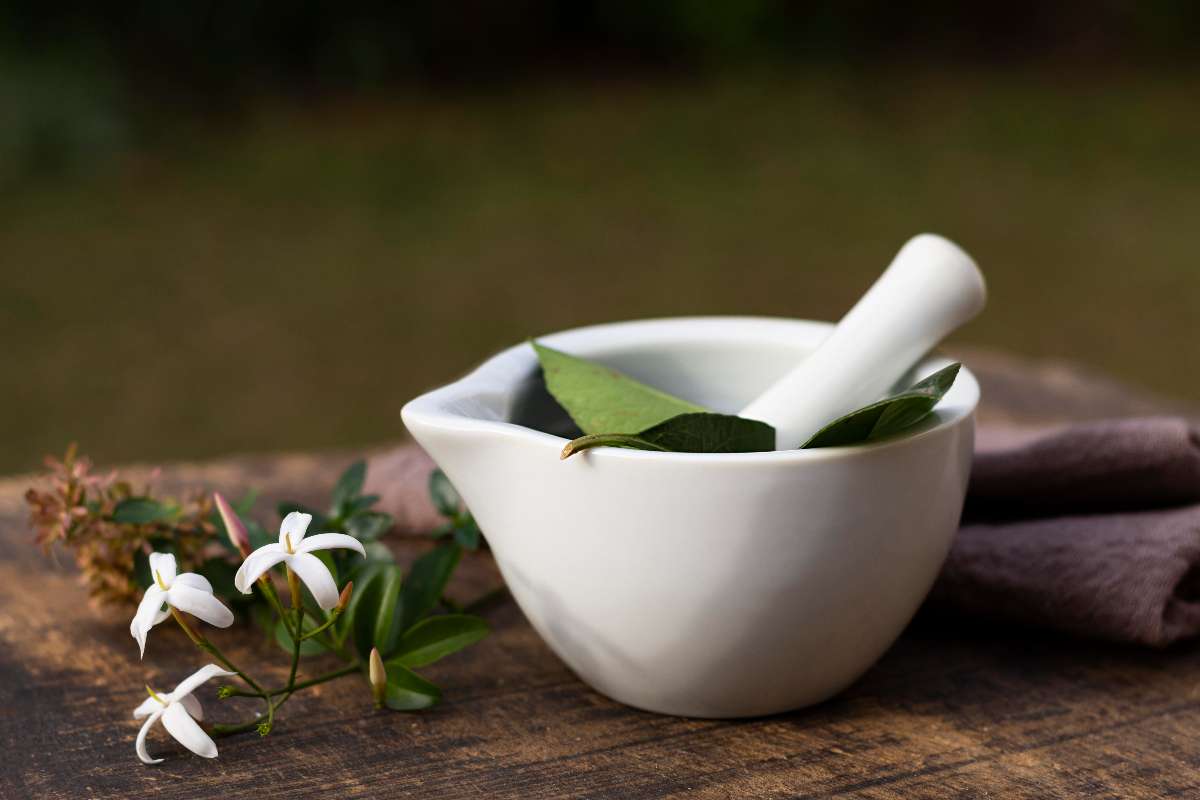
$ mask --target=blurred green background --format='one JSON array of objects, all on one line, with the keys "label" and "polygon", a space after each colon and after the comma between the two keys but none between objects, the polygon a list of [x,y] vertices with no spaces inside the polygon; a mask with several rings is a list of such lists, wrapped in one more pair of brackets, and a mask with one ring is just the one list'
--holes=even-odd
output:
[{"label": "blurred green background", "polygon": [[399,407],[407,398],[460,374],[491,352],[530,335],[614,318],[717,313],[839,318],[911,234],[931,229],[954,238],[974,254],[990,280],[991,306],[955,339],[1081,363],[1184,401],[1200,401],[1200,270],[1195,253],[1200,231],[1200,13],[1192,3],[930,3],[898,10],[883,2],[718,4],[681,0],[666,3],[362,4],[352,11],[318,4],[73,4],[0,3],[0,335],[6,361],[0,401],[0,472],[27,470],[74,439],[99,461],[180,459],[238,451],[352,447],[400,437]]}]

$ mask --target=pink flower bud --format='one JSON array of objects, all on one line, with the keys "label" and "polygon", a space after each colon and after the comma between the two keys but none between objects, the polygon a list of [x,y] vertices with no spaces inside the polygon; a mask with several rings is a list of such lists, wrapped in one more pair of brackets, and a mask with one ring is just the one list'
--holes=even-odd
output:
[{"label": "pink flower bud", "polygon": [[238,549],[244,558],[251,553],[251,548],[247,529],[232,507],[219,492],[214,492],[214,500],[230,540]]}]

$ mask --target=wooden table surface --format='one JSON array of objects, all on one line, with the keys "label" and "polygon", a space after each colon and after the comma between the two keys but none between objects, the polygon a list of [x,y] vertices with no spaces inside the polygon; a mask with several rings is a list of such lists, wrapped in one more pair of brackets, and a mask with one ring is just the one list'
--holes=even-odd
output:
[{"label": "wooden table surface", "polygon": [[[867,675],[844,694],[815,708],[773,717],[735,721],[684,720],[631,710],[600,696],[576,679],[540,641],[510,600],[487,614],[495,633],[482,643],[425,671],[445,689],[444,704],[424,713],[375,712],[356,677],[298,694],[285,708],[273,734],[264,739],[252,734],[219,740],[220,758],[210,761],[191,756],[157,730],[150,748],[168,760],[146,767],[135,758],[132,708],[144,699],[143,683],[169,687],[197,666],[200,657],[177,630],[163,625],[150,640],[147,660],[139,663],[125,614],[91,608],[72,568],[44,558],[31,543],[20,496],[29,478],[0,481],[0,731],[3,747],[0,798],[392,797],[734,797],[1007,798],[1200,796],[1200,645],[1159,652],[1105,645],[1027,631],[915,624]],[[1171,410],[1164,403],[1064,365],[1031,364],[995,353],[970,352],[965,355],[985,386],[985,422],[1020,424]],[[169,466],[166,483],[263,488],[270,497],[308,497],[326,490],[349,456],[284,455]],[[274,663],[280,679],[287,660],[252,629],[221,631],[213,637],[243,663]],[[479,553],[463,564],[457,592],[467,595],[498,580],[489,556]],[[201,691],[211,719],[245,717],[213,699]],[[425,543],[393,540],[403,560]]]}]

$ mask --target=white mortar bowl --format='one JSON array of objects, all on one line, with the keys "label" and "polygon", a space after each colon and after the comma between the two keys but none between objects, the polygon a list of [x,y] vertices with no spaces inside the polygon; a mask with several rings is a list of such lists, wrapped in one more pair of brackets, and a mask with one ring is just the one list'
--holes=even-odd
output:
[{"label": "white mortar bowl", "polygon": [[[556,654],[589,685],[622,703],[660,713],[700,717],[741,717],[781,712],[823,701],[852,683],[882,655],[907,625],[933,583],[957,529],[971,464],[978,383],[965,367],[932,416],[913,433],[873,444],[839,448],[739,454],[687,454],[599,448],[560,461],[563,438],[513,422],[555,407],[540,388],[537,358],[527,343],[499,353],[461,380],[411,401],[403,409],[404,423],[457,487],[485,533],[508,586],[527,618]],[[704,317],[623,322],[570,330],[538,339],[559,350],[605,363],[651,385],[723,413],[735,413],[815,348],[833,327],[827,323],[767,318]],[[949,362],[932,356],[914,371],[923,377]]]}]

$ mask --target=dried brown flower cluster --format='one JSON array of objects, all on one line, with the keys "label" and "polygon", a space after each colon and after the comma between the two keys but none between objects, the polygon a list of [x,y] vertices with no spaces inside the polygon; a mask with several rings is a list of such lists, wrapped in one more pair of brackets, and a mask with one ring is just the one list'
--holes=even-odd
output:
[{"label": "dried brown flower cluster", "polygon": [[199,493],[185,500],[152,497],[150,486],[138,494],[129,482],[120,479],[115,471],[103,476],[93,475],[91,461],[78,455],[73,443],[61,460],[47,455],[45,463],[48,470],[45,489],[30,488],[25,495],[37,541],[47,553],[59,542],[72,551],[93,599],[107,603],[136,605],[142,590],[137,571],[138,563],[156,549],[174,551],[182,572],[196,569],[204,560],[205,553],[216,541],[216,528],[211,519],[213,512],[211,496]]}]

